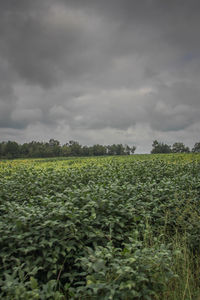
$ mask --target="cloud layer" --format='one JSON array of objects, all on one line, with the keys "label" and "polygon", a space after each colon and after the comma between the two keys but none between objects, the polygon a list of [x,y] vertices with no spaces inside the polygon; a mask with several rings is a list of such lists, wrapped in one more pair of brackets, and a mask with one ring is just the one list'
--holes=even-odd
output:
[{"label": "cloud layer", "polygon": [[10,139],[23,142],[35,139],[44,140],[55,137],[64,143],[70,139],[78,140],[83,144],[108,143],[127,143],[136,145],[138,152],[148,152],[151,148],[152,140],[156,138],[169,143],[181,141],[190,146],[199,140],[200,120],[200,44],[199,35],[200,21],[199,17],[200,3],[196,0],[180,0],[170,1],[146,0],[142,1],[126,0],[86,0],[52,1],[9,0],[0,2],[0,133],[1,141]]}]

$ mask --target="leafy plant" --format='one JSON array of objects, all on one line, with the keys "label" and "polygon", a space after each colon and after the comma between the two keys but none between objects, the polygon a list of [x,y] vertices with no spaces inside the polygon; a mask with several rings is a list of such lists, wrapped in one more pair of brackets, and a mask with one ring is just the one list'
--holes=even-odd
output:
[{"label": "leafy plant", "polygon": [[199,264],[198,254],[200,249],[200,210],[199,206],[200,186],[200,156],[196,154],[170,154],[168,155],[142,155],[114,157],[82,158],[46,160],[17,160],[0,162],[0,298],[7,299],[128,299],[198,299],[200,287],[198,276]]}]

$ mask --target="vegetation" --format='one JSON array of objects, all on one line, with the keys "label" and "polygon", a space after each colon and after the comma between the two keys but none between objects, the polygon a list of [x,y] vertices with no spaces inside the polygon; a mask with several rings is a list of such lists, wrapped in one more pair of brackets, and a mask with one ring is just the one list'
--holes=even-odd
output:
[{"label": "vegetation", "polygon": [[152,154],[161,153],[169,153],[173,152],[171,150],[171,146],[167,145],[168,144],[161,143],[156,140],[155,140],[152,145],[152,147],[153,147],[151,152]]},{"label": "vegetation", "polygon": [[21,145],[13,141],[4,142],[0,143],[0,158],[6,158],[10,159],[15,158],[25,158],[48,157],[57,157],[61,156],[65,157],[72,156],[91,156],[114,155],[129,155],[134,153],[136,149],[135,145],[131,147],[127,145],[116,144],[105,146],[97,144],[92,146],[81,146],[78,142],[74,141],[70,141],[62,146],[61,146],[59,141],[52,139],[50,139],[48,143],[43,142],[39,142],[33,141],[29,143],[25,143]]},{"label": "vegetation", "polygon": [[[152,149],[151,153],[153,154],[160,153],[189,153],[190,151],[189,147],[185,146],[182,142],[175,142],[172,146],[164,143],[159,142],[156,140],[154,140],[152,145]],[[196,143],[193,149],[192,148],[192,152],[200,152],[200,143]]]},{"label": "vegetation", "polygon": [[200,293],[200,260],[199,256],[200,246],[200,154],[145,155],[123,156],[116,157],[37,159],[5,161],[0,161],[0,298],[5,300],[24,299],[118,299],[127,300],[160,299],[164,300],[199,299]]},{"label": "vegetation", "polygon": [[199,153],[200,151],[200,142],[196,143],[195,144],[193,148],[192,151],[193,152]]},{"label": "vegetation", "polygon": [[[132,146],[119,144],[105,145],[96,144],[92,146],[82,146],[79,142],[75,141],[70,141],[61,146],[59,141],[54,139],[50,139],[49,142],[39,142],[33,141],[29,143],[19,144],[14,141],[0,142],[0,159],[27,158],[34,158],[57,157],[69,157],[82,156],[84,157],[91,156],[130,155],[135,153],[136,146]],[[151,154],[168,153],[189,153],[190,149],[181,142],[175,142],[172,146],[165,143],[154,140],[152,146]],[[200,152],[200,143],[195,143],[194,147],[192,148],[192,152],[196,153]]]}]

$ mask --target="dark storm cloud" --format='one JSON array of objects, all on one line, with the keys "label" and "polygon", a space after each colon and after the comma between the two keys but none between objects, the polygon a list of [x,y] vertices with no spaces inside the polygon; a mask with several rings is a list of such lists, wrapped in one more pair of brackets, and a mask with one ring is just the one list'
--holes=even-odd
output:
[{"label": "dark storm cloud", "polygon": [[[1,33],[1,38],[0,47],[3,58],[9,62],[13,69],[18,73],[19,77],[32,84],[38,84],[47,87],[57,82],[59,73],[62,75],[62,63],[66,64],[66,60],[70,60],[69,54],[73,52],[72,47],[76,48],[75,41],[79,39],[81,32],[68,28],[59,28],[56,23],[55,26],[51,26],[51,6],[47,6],[47,1],[35,1],[35,5],[31,5],[29,1],[19,1],[14,4],[8,1],[11,5],[7,5],[6,9],[1,9],[1,19],[0,23]],[[59,23],[59,14],[57,17]]]},{"label": "dark storm cloud", "polygon": [[[46,139],[51,133],[63,140],[66,131],[69,137],[81,138],[83,143],[109,142],[112,137],[113,141],[120,142],[120,138],[125,142],[130,142],[132,135],[144,147],[149,141],[148,137],[162,136],[169,140],[181,133],[184,141],[190,143],[191,130],[199,128],[200,100],[200,45],[199,34],[200,22],[199,18],[200,2],[196,0],[173,0],[166,1],[146,0],[142,1],[126,0],[72,0],[47,0],[41,1],[19,0],[0,1],[0,127],[5,128],[0,131],[5,140],[8,136],[8,128],[13,128],[11,135],[16,134],[19,140],[23,142],[23,136],[30,140],[34,136]],[[139,137],[143,136],[144,142]]]}]

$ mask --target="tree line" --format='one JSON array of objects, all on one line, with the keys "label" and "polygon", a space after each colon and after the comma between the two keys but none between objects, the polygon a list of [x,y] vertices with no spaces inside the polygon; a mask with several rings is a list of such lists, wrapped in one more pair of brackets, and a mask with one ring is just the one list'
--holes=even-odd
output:
[{"label": "tree line", "polygon": [[[96,144],[92,146],[82,146],[79,142],[71,140],[63,145],[61,145],[59,141],[54,139],[50,139],[49,142],[43,142],[33,141],[28,143],[20,144],[14,141],[0,142],[0,159],[25,158],[54,157],[87,156],[93,156],[116,155],[130,155],[135,153],[136,147],[127,145],[120,144],[104,145]],[[175,142],[172,146],[165,143],[154,140],[152,146],[151,154],[162,153],[181,153],[200,152],[200,142],[196,143],[191,150],[181,142]]]},{"label": "tree line", "polygon": [[49,142],[43,142],[33,141],[28,143],[20,144],[14,141],[0,142],[0,158],[6,159],[19,158],[28,158],[51,157],[56,157],[63,156],[61,157],[80,156],[92,156],[115,155],[129,155],[134,153],[136,149],[135,145],[131,147],[129,145],[115,144],[105,146],[105,145],[96,144],[92,146],[82,146],[79,142],[75,141],[70,141],[61,146],[59,141],[54,139],[50,139]]},{"label": "tree line", "polygon": [[195,143],[194,147],[190,150],[190,148],[186,146],[181,142],[175,142],[172,146],[164,143],[163,142],[159,142],[156,140],[154,140],[152,146],[151,154],[162,153],[188,153],[192,152],[195,153],[200,152],[200,142]]}]

